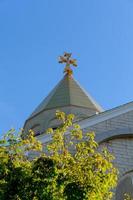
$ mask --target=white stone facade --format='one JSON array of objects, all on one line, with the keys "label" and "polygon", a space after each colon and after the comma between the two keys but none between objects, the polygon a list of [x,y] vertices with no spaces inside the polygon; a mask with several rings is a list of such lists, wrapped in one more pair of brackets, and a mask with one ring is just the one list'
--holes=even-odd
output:
[{"label": "white stone facade", "polygon": [[[81,127],[82,125],[84,131],[94,131],[96,134],[96,139],[99,143],[101,148],[103,147],[107,147],[111,153],[115,156],[114,165],[118,168],[119,172],[119,181],[117,189],[116,187],[115,198],[117,200],[122,200],[124,199],[123,195],[125,194],[123,193],[129,193],[133,198],[133,144],[133,102],[131,102],[131,103],[106,112],[105,113],[101,113],[99,116],[93,117],[92,116],[93,120],[91,119],[85,122],[81,122]],[[86,122],[86,127],[85,128],[85,124]]]}]

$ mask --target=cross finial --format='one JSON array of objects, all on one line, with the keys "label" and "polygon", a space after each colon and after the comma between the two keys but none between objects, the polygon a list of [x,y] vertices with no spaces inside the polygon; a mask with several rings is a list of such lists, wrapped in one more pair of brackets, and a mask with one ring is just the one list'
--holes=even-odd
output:
[{"label": "cross finial", "polygon": [[65,63],[66,65],[64,69],[64,73],[65,73],[70,76],[73,74],[73,70],[71,69],[71,65],[75,67],[77,67],[77,63],[76,59],[72,59],[71,56],[73,54],[69,53],[66,53],[65,51],[64,55],[59,57],[59,63]]}]

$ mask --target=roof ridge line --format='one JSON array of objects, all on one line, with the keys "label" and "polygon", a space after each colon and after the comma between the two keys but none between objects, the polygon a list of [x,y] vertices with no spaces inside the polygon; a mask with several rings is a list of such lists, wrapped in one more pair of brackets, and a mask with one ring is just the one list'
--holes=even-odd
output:
[{"label": "roof ridge line", "polygon": [[86,123],[91,123],[94,119],[95,123],[93,124],[95,124],[102,122],[96,122],[96,120],[100,119],[98,118],[105,118],[102,120],[103,122],[106,118],[107,121],[109,115],[111,115],[111,117],[109,117],[109,119],[120,115],[131,111],[133,110],[133,107],[131,107],[133,103],[133,101],[132,101],[128,103],[126,103],[121,105],[108,110],[105,110],[105,111],[98,114],[93,115],[87,118],[80,121],[78,122],[81,123],[83,122],[84,123],[88,122]]},{"label": "roof ridge line", "polygon": [[[39,105],[40,107],[42,103],[43,105],[43,102],[47,100],[45,107],[46,106],[47,106],[49,102],[50,98],[51,99],[53,95],[52,93],[55,93],[58,87],[63,80],[62,78],[58,83],[51,91],[48,95],[48,97],[47,95]],[[29,119],[35,116],[36,116],[37,112],[36,114],[36,108],[28,118]],[[37,106],[37,108],[38,108],[38,107]],[[41,112],[41,111],[40,110],[40,112]]]},{"label": "roof ridge line", "polygon": [[82,87],[76,79],[73,79],[84,93],[87,97],[89,99],[90,99],[93,104],[96,108],[102,112],[104,112],[104,110],[93,98],[86,90]]},{"label": "roof ridge line", "polygon": [[69,78],[73,79],[74,81],[72,74],[71,76],[67,76],[68,80],[69,93],[69,101],[71,105],[71,90]]}]

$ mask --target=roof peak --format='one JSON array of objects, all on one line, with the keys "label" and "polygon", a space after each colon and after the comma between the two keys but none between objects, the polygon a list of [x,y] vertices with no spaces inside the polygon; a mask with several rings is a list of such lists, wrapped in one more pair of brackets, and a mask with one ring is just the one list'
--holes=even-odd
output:
[{"label": "roof peak", "polygon": [[93,99],[80,85],[73,77],[73,76],[66,73],[64,76],[50,93],[35,110],[30,117],[30,118],[33,117],[43,111],[57,108],[57,109],[62,107],[71,106],[81,107],[92,110],[94,114],[95,113],[98,112],[102,112],[103,110]]}]

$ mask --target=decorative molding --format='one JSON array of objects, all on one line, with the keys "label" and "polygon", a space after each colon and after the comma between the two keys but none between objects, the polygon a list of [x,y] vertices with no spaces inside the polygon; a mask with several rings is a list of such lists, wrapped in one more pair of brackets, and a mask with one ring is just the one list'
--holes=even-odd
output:
[{"label": "decorative molding", "polygon": [[131,103],[125,104],[123,105],[107,111],[103,112],[88,118],[88,119],[83,120],[79,122],[79,126],[80,125],[82,129],[92,126],[99,123],[110,119],[118,116],[122,114],[126,113],[130,111],[133,111],[133,102],[129,102]]},{"label": "decorative molding", "polygon": [[[133,110],[133,102],[131,102],[129,103],[118,107],[104,112],[100,114],[90,117],[87,119],[80,121],[79,124],[81,127],[81,129],[89,128],[91,126],[96,124],[107,120],[115,117]],[[128,136],[132,136],[133,134],[133,130],[130,128],[126,129],[122,128],[124,129],[117,129],[101,133],[100,133],[96,135],[96,139],[99,143],[100,142],[110,139],[108,138],[116,137],[118,136],[119,137],[123,135]],[[51,135],[45,134],[45,133],[38,136],[37,135],[37,139],[41,141],[42,143],[46,143],[53,139],[52,138]],[[68,134],[70,133],[65,133]]]},{"label": "decorative molding", "polygon": [[114,129],[110,131],[108,131],[98,134],[97,133],[95,138],[98,143],[106,142],[106,141],[117,138],[122,138],[129,137],[133,138],[133,128],[124,128],[120,129]]}]

